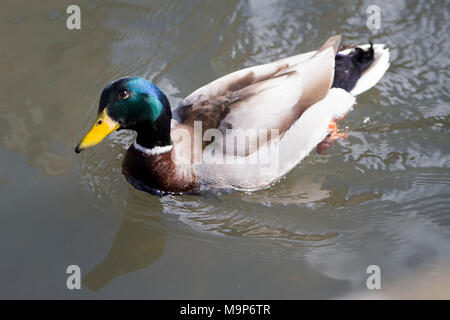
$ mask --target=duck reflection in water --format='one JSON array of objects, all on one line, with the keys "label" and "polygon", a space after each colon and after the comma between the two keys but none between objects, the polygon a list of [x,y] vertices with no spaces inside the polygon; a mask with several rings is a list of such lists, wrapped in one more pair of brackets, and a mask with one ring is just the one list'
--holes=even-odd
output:
[{"label": "duck reflection in water", "polygon": [[138,192],[132,190],[130,198],[127,203],[125,218],[117,233],[113,243],[105,259],[101,262],[83,278],[83,285],[91,290],[96,291],[101,289],[114,279],[124,274],[148,267],[157,261],[161,257],[167,241],[167,233],[160,217],[149,215],[148,209],[144,212],[145,208]]}]

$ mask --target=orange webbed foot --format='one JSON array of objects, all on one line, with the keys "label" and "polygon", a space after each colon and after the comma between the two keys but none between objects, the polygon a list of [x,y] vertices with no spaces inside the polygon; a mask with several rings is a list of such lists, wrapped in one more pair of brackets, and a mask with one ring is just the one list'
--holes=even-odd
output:
[{"label": "orange webbed foot", "polygon": [[329,124],[329,128],[330,132],[326,138],[321,142],[317,145],[317,151],[319,154],[323,154],[336,140],[340,139],[344,139],[348,138],[348,133],[344,132],[339,132],[339,129],[337,124],[333,119]]}]

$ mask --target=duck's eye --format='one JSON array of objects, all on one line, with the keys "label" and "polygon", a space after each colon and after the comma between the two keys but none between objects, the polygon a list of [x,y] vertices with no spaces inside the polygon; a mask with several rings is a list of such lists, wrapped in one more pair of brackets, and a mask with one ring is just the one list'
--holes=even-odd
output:
[{"label": "duck's eye", "polygon": [[128,99],[130,95],[130,94],[127,90],[123,90],[119,92],[119,98],[123,100]]}]

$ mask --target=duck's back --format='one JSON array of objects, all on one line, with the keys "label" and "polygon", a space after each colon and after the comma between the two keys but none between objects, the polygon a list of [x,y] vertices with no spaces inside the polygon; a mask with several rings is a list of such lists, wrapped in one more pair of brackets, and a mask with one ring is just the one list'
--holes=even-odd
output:
[{"label": "duck's back", "polygon": [[[225,76],[197,90],[184,99],[174,111],[175,127],[187,128],[193,132],[195,128],[200,130],[199,134],[205,139],[200,145],[202,158],[197,160],[194,165],[197,176],[207,185],[221,186],[247,190],[259,189],[270,184],[285,174],[303,159],[324,137],[328,132],[328,123],[334,118],[344,115],[355,102],[353,95],[342,89],[334,88],[330,90],[334,78],[335,56],[340,40],[340,35],[331,38],[317,51],[291,57],[267,64],[241,70]],[[266,137],[261,139],[260,132],[266,132]],[[253,140],[255,129],[258,137]],[[236,142],[241,138],[244,143]]]},{"label": "duck's back", "polygon": [[[304,111],[327,95],[332,83],[334,75],[334,57],[341,38],[337,36],[330,39],[317,55],[312,58],[309,54],[295,56],[267,64],[244,69],[225,76],[197,90],[184,99],[173,112],[174,119],[184,126],[194,127],[195,120],[201,122],[202,135],[207,129],[218,129],[226,139],[228,130],[247,130],[252,129],[272,131],[277,130],[280,135],[284,134],[301,115]],[[237,154],[241,156],[248,155],[248,150],[238,150]],[[235,152],[236,150],[224,150],[224,152]]]}]

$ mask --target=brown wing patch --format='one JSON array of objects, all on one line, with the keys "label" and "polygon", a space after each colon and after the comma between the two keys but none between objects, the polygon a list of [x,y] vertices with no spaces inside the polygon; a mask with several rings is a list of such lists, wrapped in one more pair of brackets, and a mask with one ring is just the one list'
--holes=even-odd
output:
[{"label": "brown wing patch", "polygon": [[202,128],[203,132],[211,128],[217,128],[221,120],[225,117],[229,110],[229,107],[232,102],[232,99],[225,97],[218,97],[211,99],[212,98],[201,100],[189,106],[185,106],[181,109],[183,110],[180,116],[181,123],[186,126],[194,126],[194,121],[202,121]]},{"label": "brown wing patch", "polygon": [[275,77],[279,77],[278,73],[284,69],[288,68],[290,64],[284,63],[273,69],[273,71],[257,76],[252,70],[243,75],[237,75],[233,77],[228,81],[222,84],[223,88],[218,88],[218,95],[214,96],[199,95],[186,100],[175,109],[177,119],[181,124],[193,126],[194,121],[202,121],[202,126],[203,132],[211,128],[218,128],[220,123],[228,113],[232,105],[237,101],[248,98],[258,92],[254,90],[244,90],[253,85]]}]

